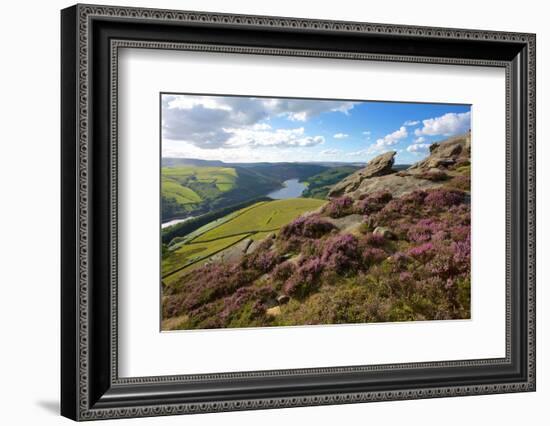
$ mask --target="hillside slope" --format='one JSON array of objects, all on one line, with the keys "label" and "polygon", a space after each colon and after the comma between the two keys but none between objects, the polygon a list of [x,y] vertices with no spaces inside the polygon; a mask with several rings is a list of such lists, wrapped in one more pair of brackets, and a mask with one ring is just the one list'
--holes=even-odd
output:
[{"label": "hillside slope", "polygon": [[249,200],[263,196],[274,190],[281,188],[285,180],[296,178],[302,180],[327,170],[329,167],[312,164],[290,163],[274,163],[228,164],[217,161],[212,161],[174,158],[164,158],[161,173],[161,210],[163,222],[175,218],[184,218],[214,211]]},{"label": "hillside slope", "polygon": [[322,172],[314,175],[304,180],[307,185],[307,189],[302,194],[303,197],[322,199],[326,199],[332,186],[359,169],[357,166],[336,166]]},{"label": "hillside slope", "polygon": [[[258,202],[252,205],[236,211],[197,229],[184,237],[174,238],[167,247],[162,257],[162,279],[164,284],[168,286],[176,285],[180,278],[189,272],[191,266],[195,268],[208,261],[215,255],[217,261],[224,261],[228,259],[239,259],[243,254],[253,251],[259,241],[274,233],[297,217],[306,212],[314,210],[322,206],[325,202],[320,200],[300,198]],[[245,245],[238,245],[242,240]]]},{"label": "hillside slope", "polygon": [[433,145],[429,157],[403,171],[392,170],[394,153],[383,154],[333,187],[331,200],[317,210],[301,215],[239,256],[218,260],[202,266],[181,277],[163,292],[163,329],[179,329],[276,326],[429,320],[465,319],[470,317],[470,172],[469,153],[470,134]]}]

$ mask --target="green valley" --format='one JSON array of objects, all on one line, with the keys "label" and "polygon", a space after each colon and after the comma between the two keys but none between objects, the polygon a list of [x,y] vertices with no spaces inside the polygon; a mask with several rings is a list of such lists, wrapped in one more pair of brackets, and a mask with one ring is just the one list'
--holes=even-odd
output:
[{"label": "green valley", "polygon": [[289,163],[272,163],[228,164],[217,161],[168,158],[163,160],[161,171],[162,222],[177,218],[185,218],[213,212],[235,205],[264,196],[274,190],[281,188],[285,180],[292,179],[304,180],[312,176],[327,171],[329,167],[313,164]]}]

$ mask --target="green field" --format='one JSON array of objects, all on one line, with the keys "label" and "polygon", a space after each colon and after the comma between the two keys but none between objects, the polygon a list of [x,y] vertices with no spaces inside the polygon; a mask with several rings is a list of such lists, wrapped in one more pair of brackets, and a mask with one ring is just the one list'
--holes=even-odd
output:
[{"label": "green field", "polygon": [[170,252],[170,255],[164,258],[162,264],[162,273],[163,277],[166,277],[179,269],[209,257],[218,252],[234,244],[244,238],[241,234],[236,236],[228,237],[205,243],[203,242],[195,242],[181,245],[177,249]]},{"label": "green field", "polygon": [[288,223],[306,211],[314,210],[324,204],[322,200],[299,198],[292,198],[268,202],[258,203],[244,210],[243,214],[236,213],[232,219],[202,234],[194,239],[192,242],[209,241],[234,235],[249,234],[255,234],[261,232],[269,232],[276,231],[282,226]]},{"label": "green field", "polygon": [[250,209],[255,208],[261,204],[265,203],[265,201],[261,201],[253,204],[247,207],[242,208],[226,215],[218,219],[213,220],[210,222],[198,228],[193,231],[188,233],[183,236],[172,238],[168,245],[172,251],[183,244],[190,242],[195,239],[212,229],[218,227],[224,223],[231,220],[236,216],[242,214]]},{"label": "green field", "polygon": [[210,201],[218,199],[228,192],[235,188],[238,175],[234,168],[222,167],[182,166],[175,167],[163,167],[161,170],[161,189],[163,217],[175,217],[191,213],[207,205]]},{"label": "green field", "polygon": [[185,182],[187,182],[190,178],[196,180],[208,182],[216,181],[220,183],[233,183],[237,175],[234,168],[224,167],[192,166],[179,166],[177,167],[164,167],[162,173],[164,177],[171,178]]},{"label": "green field", "polygon": [[170,197],[174,194],[178,194],[179,188],[184,188],[188,193],[193,194],[190,199],[191,202],[200,202],[201,200],[217,196],[221,192],[229,191],[234,187],[237,177],[237,173],[234,168],[218,167],[209,167],[182,166],[178,167],[162,167],[162,195],[166,197]]},{"label": "green field", "polygon": [[171,245],[167,253],[163,256],[162,265],[162,271],[163,281],[168,285],[176,281],[178,277],[188,272],[191,268],[202,264],[211,256],[247,238],[258,240],[262,239],[272,232],[277,232],[280,228],[305,212],[314,210],[325,204],[322,200],[302,198],[292,198],[258,203],[232,213],[200,228],[176,243]]},{"label": "green field", "polygon": [[190,204],[197,203],[201,201],[201,197],[191,189],[178,183],[168,179],[162,179],[162,192],[164,197],[171,198],[175,199],[179,204]]}]

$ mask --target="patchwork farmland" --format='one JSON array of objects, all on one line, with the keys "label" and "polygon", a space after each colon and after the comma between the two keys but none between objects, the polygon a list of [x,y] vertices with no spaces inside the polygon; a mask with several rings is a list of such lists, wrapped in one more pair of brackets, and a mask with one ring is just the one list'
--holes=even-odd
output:
[{"label": "patchwork farmland", "polygon": [[322,200],[301,198],[294,198],[281,200],[260,202],[232,213],[214,222],[208,224],[181,238],[174,239],[163,255],[162,268],[162,277],[165,285],[169,285],[194,268],[203,264],[212,256],[246,239],[254,241],[261,240],[271,233],[275,233],[283,226],[306,212],[318,209],[326,202]]}]

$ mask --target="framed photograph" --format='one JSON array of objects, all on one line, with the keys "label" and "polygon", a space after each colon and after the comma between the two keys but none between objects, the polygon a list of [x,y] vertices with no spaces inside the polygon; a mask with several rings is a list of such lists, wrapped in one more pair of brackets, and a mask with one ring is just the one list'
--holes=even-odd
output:
[{"label": "framed photograph", "polygon": [[502,32],[115,7],[76,5],[61,12],[62,41],[62,340],[61,413],[76,420],[150,416],[529,391],[535,391],[535,35]]}]

